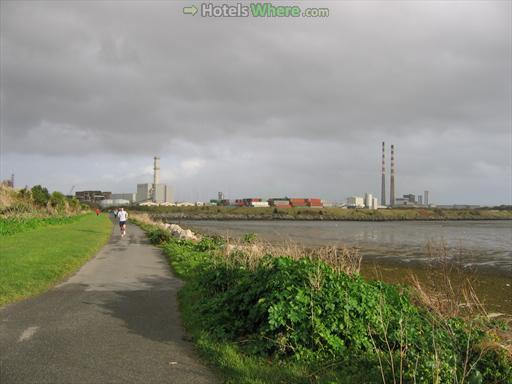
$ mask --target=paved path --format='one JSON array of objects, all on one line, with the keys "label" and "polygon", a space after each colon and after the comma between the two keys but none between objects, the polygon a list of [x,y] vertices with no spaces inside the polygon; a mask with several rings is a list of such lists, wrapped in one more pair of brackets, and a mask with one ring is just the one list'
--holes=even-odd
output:
[{"label": "paved path", "polygon": [[45,294],[0,309],[0,384],[19,383],[88,383],[210,383],[216,381],[212,373],[199,362],[182,328],[177,306],[176,294],[181,282],[171,275],[166,261],[158,248],[151,246],[141,230],[131,225],[125,238],[121,240],[116,227],[108,244],[72,278]]}]

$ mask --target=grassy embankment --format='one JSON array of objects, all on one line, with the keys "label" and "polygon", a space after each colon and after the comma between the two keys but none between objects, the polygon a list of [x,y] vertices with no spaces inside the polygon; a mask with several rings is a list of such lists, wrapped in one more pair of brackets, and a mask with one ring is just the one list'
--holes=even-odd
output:
[{"label": "grassy embankment", "polygon": [[[101,248],[110,237],[112,225],[107,216],[101,215],[87,214],[65,219],[61,218],[45,220],[44,224],[35,224],[27,220],[25,227],[17,223],[17,233],[1,237],[0,252],[0,306],[28,296],[40,293],[45,291],[74,272]],[[1,228],[8,228],[4,221]]]},{"label": "grassy embankment", "polygon": [[443,209],[401,208],[375,210],[361,209],[325,208],[320,209],[314,208],[291,208],[287,209],[240,207],[207,207],[136,207],[138,211],[157,216],[164,216],[169,218],[194,219],[245,220],[243,219],[256,220],[337,220],[364,221],[418,220],[512,220],[512,209]]},{"label": "grassy embankment", "polygon": [[86,261],[100,249],[110,236],[112,225],[106,216],[97,217],[84,209],[77,200],[68,198],[57,192],[50,194],[45,187],[36,186],[31,189],[17,190],[1,185],[0,190],[0,306],[31,295],[43,292],[75,271]]},{"label": "grassy embankment", "polygon": [[224,376],[225,382],[242,383],[309,383],[313,382],[326,383],[408,382],[413,383],[501,383],[512,382],[511,348],[504,324],[490,319],[471,305],[447,304],[444,295],[437,297],[431,292],[362,279],[358,272],[360,260],[350,249],[303,255],[276,248],[260,249],[249,235],[248,243],[233,247],[216,238],[206,237],[196,243],[172,238],[166,230],[147,222],[141,224],[153,242],[161,245],[173,269],[186,283],[179,296],[184,321],[201,352]]}]

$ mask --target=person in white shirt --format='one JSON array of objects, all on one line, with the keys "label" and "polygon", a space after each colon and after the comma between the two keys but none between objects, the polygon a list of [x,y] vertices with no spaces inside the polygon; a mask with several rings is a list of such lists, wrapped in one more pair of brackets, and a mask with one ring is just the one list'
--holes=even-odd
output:
[{"label": "person in white shirt", "polygon": [[128,217],[128,213],[123,209],[125,208],[120,208],[117,215],[119,220],[119,224],[121,233],[121,237],[124,237],[126,233],[126,222]]}]

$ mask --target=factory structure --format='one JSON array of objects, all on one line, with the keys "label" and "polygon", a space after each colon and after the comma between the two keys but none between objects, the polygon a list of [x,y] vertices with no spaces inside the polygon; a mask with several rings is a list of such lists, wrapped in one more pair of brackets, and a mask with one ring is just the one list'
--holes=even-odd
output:
[{"label": "factory structure", "polygon": [[[396,197],[395,190],[395,148],[393,143],[390,148],[390,187],[389,204],[386,204],[386,176],[385,153],[385,142],[382,142],[381,181],[381,197],[382,207],[401,207],[405,206],[416,207],[430,207],[429,191],[425,190],[423,194],[417,196],[411,193],[404,195],[401,197]],[[365,207],[369,207],[366,203]]]},{"label": "factory structure", "polygon": [[173,189],[168,185],[160,183],[160,157],[154,156],[153,179],[153,183],[147,183],[137,184],[137,189],[135,193],[131,192],[123,193],[116,193],[101,191],[79,191],[75,192],[75,197],[82,202],[96,203],[105,208],[117,206],[124,206],[132,204],[145,205],[173,205]]},{"label": "factory structure", "polygon": [[404,195],[401,197],[397,197],[396,188],[395,147],[393,143],[390,147],[389,199],[389,203],[387,202],[386,179],[386,151],[385,142],[382,142],[381,149],[381,204],[379,204],[377,199],[369,193],[365,193],[364,196],[352,196],[347,198],[345,206],[348,208],[358,208],[375,209],[399,207],[430,207],[429,191],[425,189],[424,193],[417,196],[411,193]]},{"label": "factory structure", "polygon": [[[278,197],[265,200],[259,197],[240,198],[231,200],[226,198],[223,192],[218,192],[217,199],[212,199],[208,203],[192,202],[174,203],[173,188],[160,182],[160,157],[156,156],[154,158],[152,183],[141,183],[137,184],[136,192],[122,193],[114,193],[102,191],[78,191],[74,194],[80,201],[97,203],[104,207],[109,207],[134,204],[145,206],[170,205],[186,206],[193,205],[210,205],[240,207],[252,207],[261,208],[265,207],[288,208],[322,208],[335,205],[315,197]],[[336,205],[340,207],[359,209],[377,209],[399,207],[430,207],[430,192],[426,189],[423,194],[417,195],[410,193],[397,197],[396,190],[395,147],[393,143],[390,148],[389,195],[387,195],[386,170],[386,149],[385,142],[382,142],[381,151],[381,191],[380,201],[371,193],[366,192],[361,196],[351,196],[347,198],[345,203]]]},{"label": "factory structure", "polygon": [[149,183],[137,184],[136,203],[149,205],[171,203],[173,202],[173,189],[165,184],[160,183],[160,159],[157,155],[154,158],[154,163],[153,184]]}]

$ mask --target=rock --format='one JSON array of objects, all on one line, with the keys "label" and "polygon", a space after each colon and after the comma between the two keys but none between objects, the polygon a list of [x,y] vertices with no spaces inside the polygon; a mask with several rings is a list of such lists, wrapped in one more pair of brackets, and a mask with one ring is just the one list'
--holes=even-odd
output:
[{"label": "rock", "polygon": [[180,227],[179,225],[175,224],[166,224],[166,230],[167,228],[170,232],[172,236],[177,237],[181,239],[196,241],[199,240],[199,236],[195,234],[189,229],[186,230]]}]

